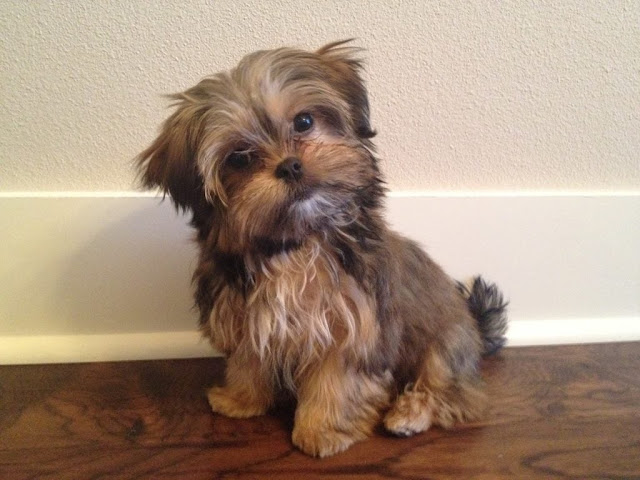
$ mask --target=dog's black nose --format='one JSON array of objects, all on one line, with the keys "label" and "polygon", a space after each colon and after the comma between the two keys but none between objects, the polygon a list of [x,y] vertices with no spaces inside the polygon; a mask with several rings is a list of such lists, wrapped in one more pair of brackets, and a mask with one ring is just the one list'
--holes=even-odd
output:
[{"label": "dog's black nose", "polygon": [[276,177],[282,179],[290,181],[296,181],[301,179],[303,175],[303,167],[301,162],[298,158],[294,157],[288,157],[281,162],[277,167],[275,171]]}]

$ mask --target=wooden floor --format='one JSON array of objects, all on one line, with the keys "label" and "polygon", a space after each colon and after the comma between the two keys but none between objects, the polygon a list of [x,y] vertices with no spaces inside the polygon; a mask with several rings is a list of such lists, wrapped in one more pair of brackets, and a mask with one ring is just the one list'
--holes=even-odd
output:
[{"label": "wooden floor", "polygon": [[291,410],[255,419],[234,420],[211,414],[204,395],[206,387],[220,382],[224,366],[220,359],[85,364],[46,366],[0,366],[0,479],[240,479],[484,479],[640,479],[640,343],[507,349],[499,356],[486,362],[484,369],[493,403],[491,414],[483,423],[444,431],[439,428],[406,440],[381,434],[325,461],[309,458],[297,451],[290,442]]}]

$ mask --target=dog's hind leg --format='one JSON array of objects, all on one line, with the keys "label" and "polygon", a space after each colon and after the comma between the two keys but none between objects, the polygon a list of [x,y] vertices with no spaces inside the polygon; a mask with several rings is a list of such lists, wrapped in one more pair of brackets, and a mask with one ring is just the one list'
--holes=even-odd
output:
[{"label": "dog's hind leg", "polygon": [[487,400],[482,381],[477,372],[477,362],[480,356],[472,352],[461,362],[452,361],[451,352],[446,352],[436,347],[429,350],[426,354],[414,383],[408,385],[398,396],[384,419],[385,428],[390,432],[400,436],[409,436],[426,430],[432,425],[438,425],[448,429],[457,422],[465,422],[480,419],[486,408]]}]

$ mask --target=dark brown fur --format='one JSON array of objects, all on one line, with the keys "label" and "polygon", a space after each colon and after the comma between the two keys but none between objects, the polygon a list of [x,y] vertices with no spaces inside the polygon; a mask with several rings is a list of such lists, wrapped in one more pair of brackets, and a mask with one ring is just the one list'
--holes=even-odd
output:
[{"label": "dark brown fur", "polygon": [[[503,300],[496,288],[478,283],[466,298],[456,284],[414,243],[389,230],[382,216],[383,185],[373,146],[366,90],[360,76],[361,63],[355,56],[357,50],[338,41],[315,52],[287,49],[257,52],[244,58],[235,70],[211,76],[185,92],[174,96],[177,108],[152,146],[140,155],[138,163],[144,184],[169,193],[178,208],[191,211],[201,255],[194,277],[202,331],[228,357],[227,386],[213,388],[208,396],[214,411],[238,417],[262,414],[273,405],[278,389],[287,388],[299,399],[292,441],[306,453],[321,456],[332,454],[367,436],[382,418],[388,431],[407,436],[426,429],[433,423],[448,427],[455,422],[478,419],[486,404],[477,367],[486,345],[501,345],[505,322]],[[282,179],[276,170],[286,158],[297,158],[302,172],[300,180]],[[302,112],[311,115],[314,125],[307,133],[293,130],[293,118]],[[235,168],[229,159],[231,152],[243,152],[248,165]],[[494,295],[482,295],[491,287]]]}]

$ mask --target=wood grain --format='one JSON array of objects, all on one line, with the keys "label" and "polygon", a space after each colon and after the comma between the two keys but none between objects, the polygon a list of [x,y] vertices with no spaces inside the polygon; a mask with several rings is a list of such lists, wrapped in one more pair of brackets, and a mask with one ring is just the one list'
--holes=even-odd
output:
[{"label": "wood grain", "polygon": [[640,343],[507,349],[483,366],[493,405],[489,417],[483,422],[446,431],[436,429],[406,440],[382,434],[356,445],[346,452],[325,460],[310,459],[297,451],[290,442],[292,410],[285,408],[264,417],[246,420],[233,420],[210,414],[204,393],[207,387],[221,381],[224,365],[220,359],[0,367],[0,479],[303,479],[508,479],[640,479]]}]

